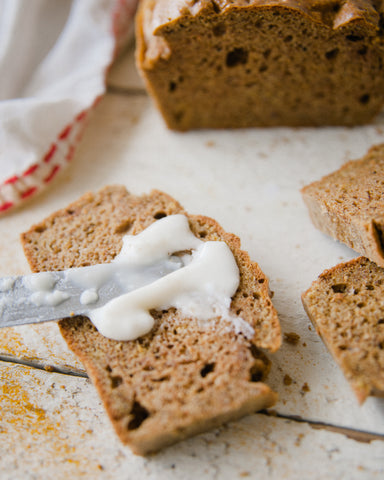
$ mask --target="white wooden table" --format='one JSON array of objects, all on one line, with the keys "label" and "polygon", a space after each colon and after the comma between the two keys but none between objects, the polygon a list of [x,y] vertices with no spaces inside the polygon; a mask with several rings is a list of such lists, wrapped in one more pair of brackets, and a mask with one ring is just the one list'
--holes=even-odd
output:
[{"label": "white wooden table", "polygon": [[384,141],[384,115],[372,125],[356,128],[290,129],[253,129],[237,131],[205,131],[180,134],[168,131],[144,90],[135,70],[132,48],[112,70],[108,82],[108,93],[95,110],[75,158],[50,189],[23,208],[0,219],[0,276],[29,273],[19,240],[19,234],[31,225],[90,190],[98,190],[107,184],[122,183],[133,193],[145,193],[156,187],[171,194],[190,212],[214,217],[228,230],[240,236],[243,246],[260,265],[270,280],[283,332],[299,334],[299,341],[294,345],[285,341],[278,354],[270,355],[273,365],[268,382],[279,394],[279,401],[270,414],[258,413],[181,443],[149,458],[136,457],[120,443],[112,429],[97,396],[80,363],[67,348],[54,323],[0,330],[0,479],[62,479],[75,478],[106,479],[234,479],[238,478],[273,479],[339,479],[384,478],[384,400],[370,398],[360,407],[345,380],[312,327],[302,308],[300,295],[324,269],[356,256],[355,252],[323,235],[311,225],[299,191],[302,186],[336,169],[347,160],[359,157],[372,145]]}]

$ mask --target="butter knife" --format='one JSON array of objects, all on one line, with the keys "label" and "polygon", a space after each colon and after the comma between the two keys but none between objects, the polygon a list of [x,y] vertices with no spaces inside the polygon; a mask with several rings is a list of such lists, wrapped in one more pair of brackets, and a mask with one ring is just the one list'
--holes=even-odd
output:
[{"label": "butter knife", "polygon": [[13,276],[0,278],[0,328],[58,320],[76,315],[88,315],[91,310],[101,307],[114,298],[146,285],[182,267],[184,263],[177,257],[171,257],[170,261],[163,261],[144,267],[139,268],[106,264],[71,269],[60,271],[43,272],[22,276]]}]

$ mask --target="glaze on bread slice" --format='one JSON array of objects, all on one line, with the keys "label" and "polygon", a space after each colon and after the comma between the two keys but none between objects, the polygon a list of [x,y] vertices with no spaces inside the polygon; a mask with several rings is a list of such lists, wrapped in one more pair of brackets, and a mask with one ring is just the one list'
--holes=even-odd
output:
[{"label": "glaze on bread slice", "polygon": [[355,125],[369,122],[382,108],[384,101],[384,74],[383,0],[302,0],[141,0],[137,17],[137,63],[151,95],[154,99],[169,127],[176,130],[185,130],[197,128],[229,128],[259,126]]},{"label": "glaze on bread slice", "polygon": [[335,172],[303,188],[302,192],[303,198],[308,208],[311,219],[315,226],[325,233],[342,242],[384,268],[384,143],[371,148],[362,159],[348,162]]},{"label": "glaze on bread slice", "polygon": [[346,263],[342,263],[322,273],[312,285],[302,296],[303,305],[308,315],[325,344],[345,375],[356,395],[359,402],[363,403],[368,395],[384,396],[384,269],[364,257],[359,257]]},{"label": "glaze on bread slice", "polygon": [[152,311],[156,325],[150,333],[134,341],[120,342],[103,337],[86,317],[65,318],[59,323],[61,332],[71,349],[79,356],[98,391],[116,431],[123,443],[128,444],[135,453],[143,455],[225,422],[270,406],[276,401],[276,394],[262,382],[269,370],[269,361],[259,348],[277,351],[281,342],[279,322],[268,292],[268,281],[258,265],[250,261],[248,254],[240,249],[240,242],[237,237],[224,231],[215,221],[207,217],[188,215],[174,199],[159,191],[154,191],[148,195],[136,196],[129,194],[123,186],[107,187],[95,194],[87,194],[66,208],[55,213],[21,236],[24,250],[33,271],[55,270],[84,266],[111,261],[121,248],[124,234],[137,234],[156,220],[168,215],[180,213],[187,215],[193,234],[204,240],[224,240],[232,251],[240,271],[240,285],[232,300],[231,311],[253,327],[255,335],[251,339],[236,333],[227,322],[215,318],[205,325],[193,318],[184,318],[173,307],[167,311]]}]

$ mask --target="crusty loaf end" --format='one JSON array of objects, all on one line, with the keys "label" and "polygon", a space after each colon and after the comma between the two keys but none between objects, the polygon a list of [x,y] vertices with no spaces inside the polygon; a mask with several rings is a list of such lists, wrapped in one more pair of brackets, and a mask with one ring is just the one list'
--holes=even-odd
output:
[{"label": "crusty loaf end", "polygon": [[155,101],[169,127],[176,130],[186,130],[196,128],[229,128],[259,126],[357,125],[368,122],[381,110],[384,103],[384,77],[383,2],[370,0],[302,1],[212,0],[141,0],[137,17],[137,63],[149,92]]}]

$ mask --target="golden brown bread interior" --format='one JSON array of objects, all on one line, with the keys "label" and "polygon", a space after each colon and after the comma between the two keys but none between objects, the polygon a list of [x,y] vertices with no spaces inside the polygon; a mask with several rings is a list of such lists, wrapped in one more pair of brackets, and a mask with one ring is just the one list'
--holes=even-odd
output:
[{"label": "golden brown bread interior", "polygon": [[315,226],[325,233],[342,242],[384,268],[384,143],[371,148],[362,159],[348,162],[338,170],[307,186],[302,189],[303,198],[308,208],[311,219]]},{"label": "golden brown bread interior", "polygon": [[303,305],[308,315],[325,344],[345,375],[361,404],[368,395],[384,396],[384,270],[364,257],[359,257],[348,262],[340,264],[322,273],[312,285],[302,296]]},{"label": "golden brown bread interior", "polygon": [[230,310],[254,327],[255,335],[251,340],[237,333],[225,322],[217,319],[204,326],[194,318],[184,318],[174,309],[152,313],[155,319],[155,327],[149,334],[134,341],[120,342],[108,339],[99,334],[90,321],[84,317],[64,319],[60,323],[61,332],[71,349],[79,356],[97,389],[118,435],[136,454],[145,454],[227,421],[272,405],[276,400],[276,394],[262,382],[269,370],[269,361],[259,348],[277,351],[281,342],[279,322],[268,292],[268,281],[257,264],[250,261],[248,254],[240,249],[240,242],[237,237],[224,231],[215,221],[207,217],[188,215],[174,199],[158,191],[142,196],[130,195],[123,186],[107,187],[95,194],[87,194],[66,208],[55,213],[21,236],[24,250],[33,271],[58,270],[111,261],[119,251],[125,234],[136,234],[163,216],[179,213],[187,214],[193,234],[204,240],[224,240],[231,248],[240,270],[241,279]]},{"label": "golden brown bread interior", "polygon": [[260,126],[354,125],[369,122],[382,108],[384,101],[384,23],[383,0],[141,0],[137,17],[137,64],[151,94],[170,128],[177,130],[186,130],[194,128],[218,128]]}]

